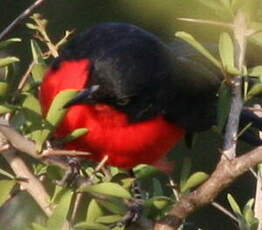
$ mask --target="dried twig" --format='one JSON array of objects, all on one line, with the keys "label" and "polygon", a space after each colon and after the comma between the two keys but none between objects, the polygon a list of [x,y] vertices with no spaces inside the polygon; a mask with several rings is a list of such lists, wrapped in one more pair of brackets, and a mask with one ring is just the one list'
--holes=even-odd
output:
[{"label": "dried twig", "polygon": [[32,11],[41,5],[46,0],[37,0],[29,7],[23,12],[8,26],[0,33],[0,40],[1,40],[6,37],[8,33],[12,31],[16,26],[28,16],[32,13]]}]

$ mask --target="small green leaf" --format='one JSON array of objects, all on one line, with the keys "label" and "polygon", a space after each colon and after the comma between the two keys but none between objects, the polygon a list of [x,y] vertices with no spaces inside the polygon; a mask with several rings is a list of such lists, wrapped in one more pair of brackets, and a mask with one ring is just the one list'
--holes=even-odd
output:
[{"label": "small green leaf", "polygon": [[6,95],[8,91],[8,84],[5,82],[0,82],[0,97],[2,97],[6,96]]},{"label": "small green leaf", "polygon": [[191,189],[192,188],[197,186],[204,182],[204,181],[208,179],[209,175],[203,172],[197,172],[193,174],[192,174],[181,189],[181,192],[185,192]]},{"label": "small green leaf", "polygon": [[14,111],[13,110],[13,108],[6,105],[0,105],[0,115]]},{"label": "small green leaf", "polygon": [[154,175],[158,173],[158,170],[156,168],[149,165],[143,164],[141,164],[137,166],[134,169],[134,171],[136,178],[140,179],[152,177]]},{"label": "small green leaf", "polygon": [[110,230],[110,228],[104,225],[96,223],[82,222],[78,223],[73,227],[77,229],[93,230]]},{"label": "small green leaf", "polygon": [[3,48],[4,48],[13,43],[21,42],[21,39],[19,38],[13,38],[0,42],[0,49]]},{"label": "small green leaf", "polygon": [[37,25],[30,23],[26,23],[26,25],[25,23],[26,27],[32,30],[36,30],[38,28]]},{"label": "small green leaf", "polygon": [[254,97],[254,96],[262,94],[262,83],[258,83],[254,85],[253,85],[251,89],[248,91],[247,98],[248,100]]},{"label": "small green leaf", "polygon": [[240,214],[238,215],[242,216],[241,210],[239,206],[236,201],[230,193],[227,194],[227,199],[229,203],[231,208],[234,212],[236,214]]},{"label": "small green leaf", "polygon": [[34,230],[47,230],[46,227],[43,226],[37,223],[32,223],[32,226]]},{"label": "small green leaf", "polygon": [[185,184],[189,177],[191,169],[192,163],[190,158],[188,157],[186,157],[185,159],[184,157],[183,164],[180,175],[180,188],[184,187]]},{"label": "small green leaf", "polygon": [[16,62],[19,62],[20,61],[19,58],[15,57],[8,57],[4,58],[0,58],[0,68]]},{"label": "small green leaf", "polygon": [[234,61],[234,49],[233,42],[229,34],[224,32],[225,33],[221,33],[219,41],[219,52],[223,67],[228,73],[236,75],[236,74],[240,74],[240,73],[235,66]]},{"label": "small green leaf", "polygon": [[218,132],[221,133],[222,133],[223,130],[225,125],[230,111],[231,103],[231,93],[230,89],[225,82],[222,82],[221,86],[220,86],[218,94],[219,94],[218,104],[217,113],[217,124]]},{"label": "small green leaf", "polygon": [[197,50],[203,55],[217,67],[221,70],[222,68],[221,64],[207,49],[203,46],[191,35],[185,32],[180,31],[175,34],[176,36],[184,40],[192,46]]},{"label": "small green leaf", "polygon": [[86,222],[91,223],[97,222],[96,221],[96,219],[99,217],[103,216],[103,214],[104,214],[102,210],[98,204],[95,199],[92,199],[89,204],[87,212]]},{"label": "small green leaf", "polygon": [[163,195],[163,191],[162,186],[158,179],[154,178],[153,179],[153,196],[161,196]]},{"label": "small green leaf", "polygon": [[52,216],[48,219],[47,224],[47,230],[61,230],[61,229],[64,224],[66,220],[67,214],[69,210],[72,197],[73,193],[69,190],[67,190],[63,195],[54,210]]},{"label": "small green leaf", "polygon": [[249,76],[258,77],[262,77],[262,65],[258,65],[260,66],[256,66],[252,68],[249,68],[248,70],[248,74]]},{"label": "small green leaf", "polygon": [[14,187],[16,183],[15,180],[0,180],[0,206],[2,206],[10,196],[10,193],[13,188]]},{"label": "small green leaf", "polygon": [[125,206],[120,202],[119,203],[119,199],[114,198],[116,199],[104,200],[97,200],[97,203],[105,208],[105,209],[114,214],[122,214],[126,212],[127,211]]},{"label": "small green leaf", "polygon": [[88,129],[86,128],[78,128],[80,129],[76,129],[74,130],[63,138],[62,141],[65,142],[70,142],[88,133]]},{"label": "small green leaf", "polygon": [[159,210],[160,210],[166,207],[172,203],[172,200],[170,198],[163,196],[156,196],[152,198],[148,201],[146,202],[150,205],[151,204],[156,208]]},{"label": "small green leaf", "polygon": [[32,74],[34,81],[41,82],[45,73],[47,69],[47,68],[46,64],[42,63],[37,63],[33,65],[32,69],[31,73],[32,71]]},{"label": "small green leaf", "polygon": [[102,183],[85,187],[80,189],[80,192],[84,192],[99,193],[106,195],[107,195],[124,198],[131,198],[131,194],[128,191],[118,184],[109,182],[105,182],[107,183]]},{"label": "small green leaf", "polygon": [[4,170],[0,168],[0,174],[5,176],[13,180],[15,179],[15,176]]},{"label": "small green leaf", "polygon": [[38,64],[39,63],[45,64],[45,62],[43,58],[43,54],[37,42],[35,41],[37,40],[32,39],[30,42],[31,46],[32,54],[34,62]]},{"label": "small green leaf", "polygon": [[122,218],[122,216],[118,215],[106,215],[108,216],[104,216],[98,217],[96,221],[99,223],[104,224],[112,224],[117,222],[121,220]]},{"label": "small green leaf", "polygon": [[25,99],[22,104],[22,107],[25,108],[26,108],[36,113],[37,114],[41,115],[41,108],[40,104],[38,100],[35,96],[31,94],[27,94]]}]

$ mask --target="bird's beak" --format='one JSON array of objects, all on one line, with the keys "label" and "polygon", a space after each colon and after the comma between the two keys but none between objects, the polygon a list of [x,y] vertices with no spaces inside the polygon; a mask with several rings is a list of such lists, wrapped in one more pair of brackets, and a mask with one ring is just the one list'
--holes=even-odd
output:
[{"label": "bird's beak", "polygon": [[100,86],[98,85],[94,85],[86,89],[81,91],[72,99],[63,106],[63,108],[67,108],[71,106],[76,104],[80,104],[86,102],[91,99],[93,93],[97,91],[98,90]]}]

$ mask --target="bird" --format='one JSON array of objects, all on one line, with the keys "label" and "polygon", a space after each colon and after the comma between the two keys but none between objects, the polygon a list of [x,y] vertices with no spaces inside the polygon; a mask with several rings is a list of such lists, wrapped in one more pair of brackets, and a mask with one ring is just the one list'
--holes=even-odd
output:
[{"label": "bird", "polygon": [[79,128],[88,128],[88,133],[72,141],[65,144],[64,148],[70,150],[89,151],[91,155],[83,156],[89,160],[99,162],[107,156],[106,164],[129,170],[140,164],[147,164],[152,165],[164,171],[169,171],[173,166],[166,160],[165,156],[185,135],[206,130],[216,123],[216,109],[218,98],[217,93],[222,80],[220,75],[207,65],[190,59],[175,47],[171,48],[155,35],[135,25],[124,23],[115,23],[110,22],[98,24],[75,36],[66,44],[45,75],[40,87],[39,97],[43,113],[45,116],[51,104],[57,94],[63,90],[72,89],[80,91],[72,100],[66,103],[67,113],[54,133],[55,138],[60,138]]}]

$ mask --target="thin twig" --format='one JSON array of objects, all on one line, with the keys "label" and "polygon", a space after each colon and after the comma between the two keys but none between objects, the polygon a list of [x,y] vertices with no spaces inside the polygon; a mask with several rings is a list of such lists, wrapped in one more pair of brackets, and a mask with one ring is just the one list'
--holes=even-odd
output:
[{"label": "thin twig", "polygon": [[45,0],[37,0],[23,12],[8,26],[0,33],[0,40],[1,40],[7,36],[9,32],[13,30],[16,26],[24,20],[27,16],[31,14],[33,10],[40,6]]},{"label": "thin twig", "polygon": [[190,22],[203,24],[207,24],[212,25],[221,26],[229,28],[233,29],[231,28],[233,28],[233,24],[231,23],[226,22],[222,22],[210,20],[199,19],[191,18],[177,18],[177,20]]},{"label": "thin twig", "polygon": [[211,203],[212,205],[213,206],[219,210],[223,213],[228,216],[232,219],[238,223],[238,219],[228,210],[222,206],[218,203],[217,202],[213,202]]}]

